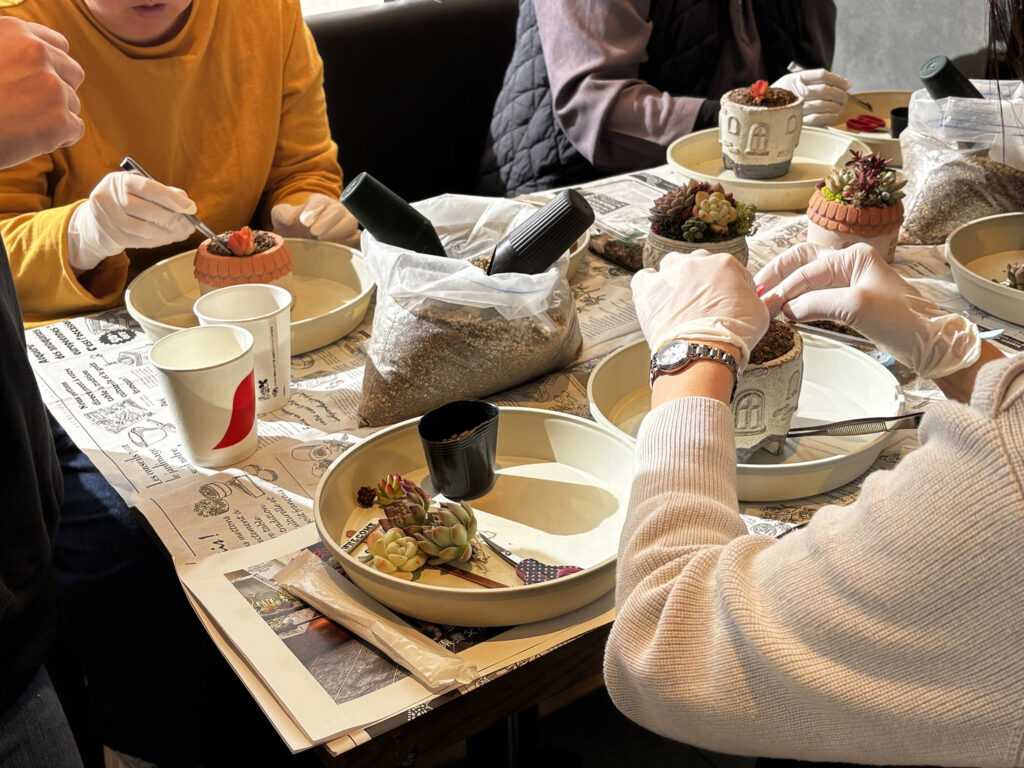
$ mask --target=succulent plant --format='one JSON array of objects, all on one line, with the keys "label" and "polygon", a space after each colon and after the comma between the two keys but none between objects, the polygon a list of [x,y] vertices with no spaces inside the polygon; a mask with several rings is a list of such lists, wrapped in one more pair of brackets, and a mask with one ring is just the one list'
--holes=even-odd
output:
[{"label": "succulent plant", "polygon": [[750,94],[754,101],[759,104],[762,103],[769,92],[770,86],[769,81],[761,79],[754,82],[749,89]]},{"label": "succulent plant", "polygon": [[406,494],[405,489],[401,486],[402,477],[397,474],[390,474],[380,480],[376,489],[376,502],[382,506],[385,506],[392,503],[399,498],[404,498]]},{"label": "succulent plant", "polygon": [[422,552],[416,539],[407,535],[400,529],[392,528],[382,537],[373,542],[369,549],[373,557],[372,562],[373,567],[383,572],[392,573],[397,571],[406,572],[411,572],[424,565],[427,559],[427,554]]},{"label": "succulent plant", "polygon": [[818,187],[827,199],[857,207],[876,207],[883,208],[893,205],[904,196],[903,188],[907,181],[899,179],[891,165],[891,161],[876,153],[864,155],[857,151],[852,151],[852,159],[841,168],[833,170],[828,177],[818,183]]},{"label": "succulent plant", "polygon": [[728,227],[737,217],[737,211],[732,201],[727,199],[722,192],[714,192],[710,193],[702,191],[696,194],[693,215],[708,225],[711,231],[718,234],[724,234],[728,232]]},{"label": "succulent plant", "polygon": [[651,232],[665,238],[690,242],[710,242],[726,240],[737,236],[753,234],[756,230],[754,223],[755,206],[735,201],[730,193],[726,193],[722,185],[692,180],[684,187],[677,187],[656,200],[650,210]]},{"label": "succulent plant", "polygon": [[1007,280],[1003,283],[1012,288],[1020,290],[1024,290],[1024,264],[1008,263],[1006,269]]},{"label": "succulent plant", "polygon": [[229,235],[227,240],[229,249],[236,256],[244,256],[251,255],[255,249],[255,239],[254,234],[249,226],[244,226],[239,230],[233,232]]},{"label": "succulent plant", "polygon": [[672,239],[681,239],[681,228],[686,221],[691,218],[695,197],[699,187],[711,186],[691,180],[686,187],[676,187],[664,195],[655,200],[650,212],[651,231],[658,235]]},{"label": "succulent plant", "polygon": [[428,524],[420,531],[414,534],[421,550],[431,557],[430,564],[454,562],[464,563],[469,561],[473,553],[472,540],[476,535],[477,523],[473,509],[467,503],[445,502],[430,512]]},{"label": "succulent plant", "polygon": [[395,474],[391,474],[381,480],[376,491],[376,500],[394,526],[402,529],[408,536],[418,532],[427,521],[431,498],[424,490],[412,481]]}]

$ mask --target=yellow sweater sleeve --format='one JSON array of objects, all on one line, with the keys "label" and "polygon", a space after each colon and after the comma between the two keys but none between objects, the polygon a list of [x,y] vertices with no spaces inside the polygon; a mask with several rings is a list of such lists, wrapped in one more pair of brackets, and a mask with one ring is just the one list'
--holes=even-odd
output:
[{"label": "yellow sweater sleeve", "polygon": [[13,277],[26,324],[31,325],[58,317],[106,308],[118,301],[127,276],[128,260],[124,253],[107,259],[95,269],[76,277],[69,264],[67,234],[69,217],[82,201],[53,207],[47,179],[54,166],[51,156],[43,155],[21,165],[0,172],[0,233],[7,247]]},{"label": "yellow sweater sleeve", "polygon": [[273,164],[265,189],[264,220],[269,223],[270,208],[280,203],[301,204],[313,193],[318,192],[337,199],[342,192],[342,171],[337,162],[337,146],[331,139],[323,87],[323,65],[311,33],[302,18],[298,3],[286,5],[292,12],[292,35],[281,42],[286,45],[283,78],[283,93],[277,143]]}]

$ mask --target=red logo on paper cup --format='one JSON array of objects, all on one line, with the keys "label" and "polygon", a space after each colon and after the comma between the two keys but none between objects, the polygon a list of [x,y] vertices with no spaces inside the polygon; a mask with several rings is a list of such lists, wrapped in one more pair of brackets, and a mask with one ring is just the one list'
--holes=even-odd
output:
[{"label": "red logo on paper cup", "polygon": [[255,421],[256,411],[254,372],[251,371],[248,375],[238,386],[234,394],[231,419],[224,435],[214,449],[220,449],[230,447],[239,443],[249,435]]}]

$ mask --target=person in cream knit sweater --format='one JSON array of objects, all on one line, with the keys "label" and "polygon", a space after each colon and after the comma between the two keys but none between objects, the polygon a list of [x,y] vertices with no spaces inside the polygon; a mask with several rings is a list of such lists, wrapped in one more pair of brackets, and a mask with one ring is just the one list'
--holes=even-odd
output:
[{"label": "person in cream knit sweater", "polygon": [[605,680],[620,711],[654,732],[701,747],[738,755],[887,765],[1020,766],[1024,761],[1024,649],[1017,632],[1024,618],[1024,375],[1024,356],[1004,357],[961,315],[948,314],[920,296],[869,248],[858,246],[819,257],[805,244],[780,255],[754,278],[766,291],[759,300],[745,270],[727,255],[668,256],[657,273],[642,270],[632,284],[641,327],[654,350],[674,337],[712,344],[742,360],[777,312],[791,319],[832,319],[852,326],[923,376],[933,378],[951,400],[932,405],[920,426],[920,447],[890,470],[869,475],[855,503],[822,507],[807,526],[776,540],[750,536],[737,513],[732,417],[728,405],[734,374],[717,360],[700,360],[654,381],[651,410],[638,434],[632,493],[620,544],[617,579],[617,613],[605,654]]}]

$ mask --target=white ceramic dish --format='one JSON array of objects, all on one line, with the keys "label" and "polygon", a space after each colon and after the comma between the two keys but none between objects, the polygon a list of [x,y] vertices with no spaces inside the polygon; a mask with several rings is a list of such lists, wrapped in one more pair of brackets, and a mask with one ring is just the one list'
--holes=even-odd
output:
[{"label": "white ceramic dish", "polygon": [[1024,292],[998,283],[1005,278],[1006,263],[1024,261],[1024,213],[1008,213],[978,219],[953,230],[947,241],[947,260],[954,279],[963,297],[981,310],[1018,325],[1024,325]]},{"label": "white ceramic dish", "polygon": [[[776,457],[762,450],[754,454],[749,463],[737,465],[737,491],[740,499],[748,501],[772,501],[805,497],[831,490],[851,481],[867,470],[880,453],[888,438],[885,433],[843,437],[813,436],[787,440],[782,453]],[[798,407],[791,426],[800,426],[867,416],[893,416],[903,412],[904,398],[899,384],[888,370],[871,358],[840,343],[809,334],[804,336],[804,377]],[[592,414],[598,422],[620,433],[635,438],[642,420],[650,409],[649,368],[649,351],[645,341],[639,341],[617,350],[600,363],[590,376],[587,389]]]},{"label": "white ceramic dish", "polygon": [[575,243],[569,252],[569,262],[566,275],[567,279],[571,280],[575,275],[586,251],[588,250],[591,236],[588,229]]},{"label": "white ceramic dish", "polygon": [[[287,242],[292,253],[294,268],[291,289],[295,299],[292,315],[292,354],[296,355],[316,349],[344,337],[358,326],[368,309],[374,285],[358,251],[336,243],[288,238]],[[125,301],[129,314],[140,324],[151,340],[156,340],[174,331],[199,324],[192,312],[192,305],[199,296],[199,288],[193,274],[194,250],[160,261],[136,277],[126,290]]]},{"label": "white ceramic dish", "polygon": [[667,161],[682,178],[714,183],[719,182],[739,200],[757,205],[759,210],[769,211],[805,209],[818,181],[827,175],[832,168],[851,159],[850,150],[870,152],[869,147],[857,139],[826,129],[803,127],[789,172],[779,178],[768,180],[739,179],[723,165],[718,128],[703,130],[679,138],[670,145],[667,151]]},{"label": "white ceramic dish", "polygon": [[474,565],[474,571],[511,587],[492,590],[426,566],[418,581],[409,581],[378,571],[340,550],[352,533],[382,514],[379,508],[363,509],[355,503],[358,487],[375,485],[387,473],[400,473],[434,494],[417,428],[417,418],[387,428],[349,449],[335,461],[321,479],[314,501],[314,516],[321,539],[342,561],[351,580],[374,598],[398,612],[429,621],[468,626],[505,626],[536,621],[565,613],[593,601],[614,587],[615,560],[632,478],[633,440],[579,417],[536,409],[500,408],[497,454],[498,471],[495,486],[485,495],[470,502],[479,517],[479,530],[518,554],[555,565],[577,565],[585,570],[553,581],[524,586],[505,563],[488,551],[486,563]]},{"label": "white ceramic dish", "polygon": [[[895,107],[909,107],[912,91],[873,91],[857,92],[852,94],[870,104],[873,109],[869,111],[849,101],[839,116],[839,121],[831,129],[847,137],[861,141],[870,147],[871,151],[876,152],[893,161],[895,166],[902,166],[902,158],[899,138],[892,137],[889,131],[891,126],[890,111]],[[885,121],[884,130],[873,132],[857,131],[846,128],[846,121],[864,114],[871,114]]]}]

